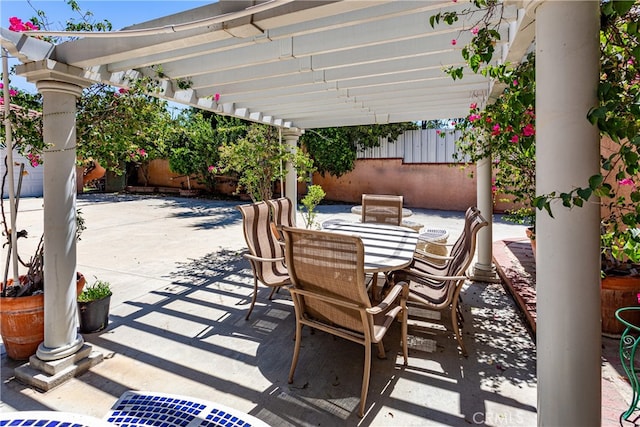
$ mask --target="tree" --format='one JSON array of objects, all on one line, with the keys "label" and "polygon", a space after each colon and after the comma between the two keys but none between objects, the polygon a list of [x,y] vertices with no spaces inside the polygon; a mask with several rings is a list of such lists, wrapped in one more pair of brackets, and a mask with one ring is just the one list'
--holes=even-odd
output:
[{"label": "tree", "polygon": [[78,144],[77,152],[80,159],[97,161],[106,168],[117,173],[123,173],[125,162],[136,162],[143,166],[152,159],[164,157],[166,153],[166,146],[175,130],[171,116],[167,108],[167,102],[149,94],[154,90],[154,83],[149,79],[132,81],[129,89],[122,88],[117,90],[109,86],[101,84],[94,85],[85,90],[78,103],[78,116],[76,125]]},{"label": "tree", "polygon": [[291,162],[297,170],[299,181],[308,181],[311,174],[314,170],[313,162],[308,155],[298,148],[294,152],[290,152],[287,147],[280,144],[276,128],[255,123],[250,125],[247,134],[235,142],[228,142],[220,147],[220,160],[219,164],[221,173],[230,172],[237,173],[239,177],[238,186],[238,192],[242,190],[246,191],[254,202],[271,199],[273,194],[273,184],[285,177],[286,172],[285,168],[287,163]]},{"label": "tree", "polygon": [[458,149],[454,155],[458,159],[465,159],[473,164],[490,155],[494,163],[495,174],[494,192],[511,196],[511,201],[523,207],[507,211],[506,219],[530,226],[535,226],[535,210],[534,205],[536,197],[535,186],[535,57],[531,53],[525,61],[515,67],[499,66],[491,69],[490,73],[505,88],[494,103],[481,110],[475,102],[470,105],[470,114],[456,122],[456,129],[462,133],[456,144]]},{"label": "tree", "polygon": [[[537,209],[545,209],[552,217],[551,204],[552,200],[560,200],[563,206],[569,208],[582,206],[594,196],[600,197],[602,204],[608,208],[610,214],[602,220],[601,240],[603,252],[603,271],[629,267],[640,262],[640,102],[640,24],[640,3],[632,1],[613,1],[603,0],[600,4],[600,55],[601,71],[598,92],[599,105],[590,111],[586,118],[598,127],[601,136],[609,137],[615,145],[610,153],[601,158],[601,173],[592,176],[581,187],[562,189],[535,197],[532,205]],[[474,72],[479,72],[499,80],[503,76],[509,76],[515,80],[519,78],[519,68],[506,64],[499,66],[490,66],[495,44],[500,37],[494,17],[499,17],[503,4],[494,0],[473,0],[473,8],[460,13],[472,13],[478,9],[484,12],[477,25],[470,29],[473,35],[472,41],[462,51],[463,58]],[[505,130],[509,117],[518,114],[522,117],[522,111],[517,104],[504,103],[504,97],[510,94],[508,87],[501,97],[506,108],[500,130]],[[458,13],[433,14],[430,21],[433,27],[441,21],[450,24],[458,20]],[[504,145],[497,144],[491,148],[494,157],[506,162],[511,160]],[[454,79],[463,78],[463,67],[446,69],[447,73]],[[523,104],[531,103],[529,94],[520,93],[521,99],[528,99]],[[476,112],[472,109],[466,124]]]},{"label": "tree", "polygon": [[300,141],[314,161],[318,171],[322,174],[328,173],[338,177],[354,169],[358,150],[380,146],[380,138],[387,138],[390,142],[396,140],[403,132],[418,128],[415,123],[398,123],[394,124],[327,128],[312,130],[308,130],[301,136]]},{"label": "tree", "polygon": [[240,119],[204,113],[194,109],[189,109],[183,111],[177,119],[176,124],[178,129],[169,147],[169,165],[171,170],[179,174],[189,177],[193,177],[206,186],[208,191],[215,192],[216,177],[221,170],[217,165],[220,159],[220,146],[230,144],[247,134],[248,125]]}]

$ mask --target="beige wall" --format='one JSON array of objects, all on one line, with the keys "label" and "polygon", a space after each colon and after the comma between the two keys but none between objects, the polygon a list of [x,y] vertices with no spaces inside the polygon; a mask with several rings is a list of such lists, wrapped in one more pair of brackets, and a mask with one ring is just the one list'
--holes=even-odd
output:
[{"label": "beige wall", "polygon": [[[338,178],[330,176],[323,177],[317,174],[314,177],[313,184],[321,185],[327,194],[326,200],[359,203],[363,193],[391,194],[403,196],[405,206],[410,207],[431,209],[465,211],[469,206],[476,205],[476,178],[469,175],[475,172],[475,164],[463,169],[460,165],[442,164],[403,164],[402,159],[365,159],[356,161],[356,166],[353,171]],[[496,206],[496,211],[502,211],[507,205],[499,202]]]},{"label": "beige wall", "polygon": [[[476,170],[472,165],[463,170],[459,165],[441,164],[403,164],[402,159],[364,159],[356,161],[355,169],[339,178],[314,174],[313,183],[321,186],[327,194],[325,200],[359,204],[363,193],[392,194],[403,195],[404,205],[408,207],[444,210],[465,211],[468,207],[476,204],[476,179],[468,176]],[[170,171],[166,160],[154,160],[149,164],[150,178],[149,187],[170,187],[179,188],[186,185],[186,178],[179,178]],[[221,182],[217,189],[219,194],[231,195],[235,189],[233,185]],[[305,195],[305,185],[299,185],[299,199]],[[496,206],[496,212],[502,211],[506,205],[499,202]],[[204,188],[192,180],[192,188]]]}]

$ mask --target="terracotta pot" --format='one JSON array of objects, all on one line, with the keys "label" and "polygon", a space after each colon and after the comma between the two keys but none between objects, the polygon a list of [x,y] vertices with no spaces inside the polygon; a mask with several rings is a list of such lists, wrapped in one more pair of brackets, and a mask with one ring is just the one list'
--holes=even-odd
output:
[{"label": "terracotta pot", "polygon": [[[607,276],[601,280],[601,307],[602,329],[603,334],[620,335],[626,327],[615,318],[615,314],[616,310],[623,307],[638,306],[638,293],[640,293],[640,277],[636,276]],[[631,323],[640,326],[640,311],[631,311],[625,314],[625,319]]]},{"label": "terracotta pot", "polygon": [[83,176],[83,185],[85,185],[89,182],[93,180],[100,179],[105,175],[106,171],[107,170],[98,163],[99,162],[94,161],[94,168],[87,173],[87,174]]},{"label": "terracotta pot", "polygon": [[525,232],[527,236],[530,240],[530,242],[534,259],[536,258],[536,251],[537,249],[536,244],[535,233],[532,228],[526,228]]},{"label": "terracotta pot", "polygon": [[[0,298],[0,330],[2,338],[8,357],[15,360],[25,360],[35,353],[40,343],[44,341],[44,296],[42,294],[34,296]],[[85,277],[79,273],[77,283],[77,295],[81,293],[85,283]]]}]

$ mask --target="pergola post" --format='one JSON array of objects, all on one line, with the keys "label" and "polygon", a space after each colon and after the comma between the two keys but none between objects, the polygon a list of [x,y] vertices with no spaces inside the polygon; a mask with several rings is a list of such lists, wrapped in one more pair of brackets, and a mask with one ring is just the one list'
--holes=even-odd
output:
[{"label": "pergola post", "polygon": [[[285,196],[291,200],[295,210],[298,204],[297,201],[297,172],[294,166],[291,162],[287,162],[286,167],[285,192]],[[282,135],[288,150],[293,153],[297,148],[298,141],[303,132],[299,129],[295,128],[284,128],[282,134]],[[294,216],[294,223],[295,221],[295,214]]]},{"label": "pergola post", "polygon": [[473,280],[487,282],[497,282],[500,280],[497,275],[496,267],[493,263],[492,246],[493,236],[492,232],[493,212],[492,173],[492,162],[491,155],[483,158],[476,163],[476,170],[477,182],[476,186],[477,196],[477,206],[483,217],[488,221],[488,226],[483,228],[478,232],[477,243],[477,261],[474,265],[471,278]]},{"label": "pergola post", "polygon": [[64,82],[49,80],[40,80],[36,85],[43,98],[43,126],[44,142],[50,145],[44,151],[44,274],[46,290],[44,297],[45,341],[38,347],[37,354],[38,359],[49,361],[61,359],[78,351],[84,343],[82,336],[77,332],[76,275],[76,180],[75,172],[76,152],[76,133],[75,126],[76,100],[82,93],[82,88],[76,85]]},{"label": "pergola post", "polygon": [[[543,211],[538,211],[536,217],[537,261],[537,354],[538,390],[538,426],[574,426],[599,425],[601,418],[601,354],[599,222],[601,209],[595,198],[581,208],[567,209],[558,202],[552,204],[553,218]],[[565,191],[586,185],[590,176],[599,173],[599,131],[587,119],[587,112],[597,104],[597,89],[599,74],[599,3],[595,1],[547,1],[529,3],[529,12],[535,8],[536,26],[536,156],[536,176],[537,194]]]}]

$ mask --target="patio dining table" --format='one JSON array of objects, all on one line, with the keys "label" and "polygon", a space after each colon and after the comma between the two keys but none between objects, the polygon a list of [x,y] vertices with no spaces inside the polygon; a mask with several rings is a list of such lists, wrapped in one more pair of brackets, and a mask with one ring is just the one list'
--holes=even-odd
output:
[{"label": "patio dining table", "polygon": [[418,233],[408,228],[374,223],[346,222],[334,222],[326,224],[324,230],[347,234],[356,235],[362,239],[364,247],[364,269],[366,273],[387,272],[403,268],[409,265],[412,261],[418,240]]},{"label": "patio dining table", "polygon": [[[364,246],[364,272],[373,274],[372,283],[377,285],[377,277],[380,272],[385,273],[404,268],[412,262],[418,240],[418,233],[411,229],[404,227],[373,223],[346,222],[332,222],[323,224],[324,230],[340,233],[355,235],[361,238]],[[374,300],[378,300],[378,295],[374,285],[372,295]]]}]

